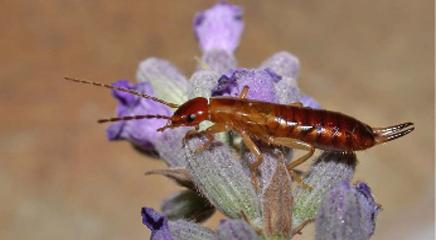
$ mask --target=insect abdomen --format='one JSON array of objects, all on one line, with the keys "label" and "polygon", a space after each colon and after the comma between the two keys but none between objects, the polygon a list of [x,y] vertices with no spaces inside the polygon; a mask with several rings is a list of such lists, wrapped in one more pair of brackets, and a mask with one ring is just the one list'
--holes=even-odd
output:
[{"label": "insect abdomen", "polygon": [[344,114],[323,110],[280,105],[276,109],[276,115],[277,123],[280,124],[280,129],[276,134],[285,137],[298,139],[311,144],[317,148],[325,150],[344,151],[353,151],[365,149],[374,145],[374,139],[371,128],[357,120]]}]

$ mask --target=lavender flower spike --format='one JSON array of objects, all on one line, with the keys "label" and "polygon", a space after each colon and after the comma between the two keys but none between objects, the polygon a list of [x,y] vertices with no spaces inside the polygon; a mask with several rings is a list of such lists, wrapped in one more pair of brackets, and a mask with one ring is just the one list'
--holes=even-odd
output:
[{"label": "lavender flower spike", "polygon": [[173,240],[173,239],[169,230],[168,221],[166,217],[155,211],[153,209],[144,207],[141,211],[142,219],[143,224],[147,226],[151,231],[151,240]]},{"label": "lavender flower spike", "polygon": [[219,49],[232,54],[239,44],[240,37],[243,30],[242,11],[240,7],[222,1],[210,8],[202,12],[198,13],[194,19],[194,31],[200,46],[203,52]]},{"label": "lavender flower spike", "polygon": [[323,200],[315,223],[316,231],[316,240],[331,240],[329,239],[344,240],[350,239],[357,240],[368,240],[374,231],[375,221],[375,217],[380,209],[373,198],[367,185],[363,183],[359,183],[355,186],[350,186],[349,182],[345,181],[340,183],[334,188],[327,193]]}]

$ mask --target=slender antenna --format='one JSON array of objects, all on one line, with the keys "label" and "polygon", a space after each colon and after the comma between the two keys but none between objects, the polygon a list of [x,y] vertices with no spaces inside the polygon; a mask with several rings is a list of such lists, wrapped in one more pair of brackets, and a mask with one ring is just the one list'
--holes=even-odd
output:
[{"label": "slender antenna", "polygon": [[144,119],[150,119],[154,118],[157,119],[172,119],[168,116],[160,115],[131,115],[133,116],[128,116],[116,117],[104,119],[100,119],[96,122],[101,123],[103,123],[121,121],[137,120]]},{"label": "slender antenna", "polygon": [[170,103],[158,98],[147,95],[130,89],[114,86],[108,84],[84,80],[68,77],[64,77],[65,80],[92,85],[102,87],[108,88],[114,90],[130,93],[130,94],[148,99],[149,99],[153,101],[161,103],[168,106],[172,108],[178,108],[179,106],[178,104]]}]

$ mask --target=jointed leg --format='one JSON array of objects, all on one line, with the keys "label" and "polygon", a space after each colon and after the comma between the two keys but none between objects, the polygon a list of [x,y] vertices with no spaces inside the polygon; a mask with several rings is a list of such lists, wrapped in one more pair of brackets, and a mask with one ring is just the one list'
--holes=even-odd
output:
[{"label": "jointed leg", "polygon": [[258,185],[257,180],[257,176],[256,172],[258,167],[262,162],[263,161],[263,157],[261,152],[254,142],[246,132],[242,131],[241,130],[240,134],[245,145],[250,151],[250,152],[254,154],[255,158],[255,163],[254,161],[251,165],[250,163],[250,170],[252,179],[252,183],[256,189]]},{"label": "jointed leg", "polygon": [[309,185],[305,183],[299,174],[293,169],[289,170],[288,171],[291,176],[292,180],[299,184],[300,186],[301,187],[306,190],[311,190],[313,189],[312,186]]},{"label": "jointed leg", "polygon": [[297,234],[302,234],[302,232],[301,232],[305,226],[315,221],[313,220],[315,219],[310,219],[306,220],[297,226],[296,228],[292,229],[291,237],[292,236],[293,236]]},{"label": "jointed leg", "polygon": [[297,102],[293,102],[289,104],[290,106],[299,107],[303,107],[303,106],[302,102],[296,101]]},{"label": "jointed leg", "polygon": [[[299,171],[294,169],[289,169],[288,172],[290,175],[293,181],[294,181],[299,184],[301,188],[308,190],[312,190],[312,187],[304,182],[302,178],[301,179],[301,174],[303,174]],[[284,156],[282,152],[280,150],[279,153],[280,157],[284,162]]]},{"label": "jointed leg", "polygon": [[288,138],[273,138],[272,140],[272,144],[274,145],[278,145],[302,150],[306,150],[309,152],[291,162],[287,165],[287,170],[291,170],[304,162],[314,154],[315,148],[311,145],[305,142],[296,139]]},{"label": "jointed leg", "polygon": [[245,85],[242,90],[239,97],[242,99],[245,99],[248,93],[249,87],[246,85]]},{"label": "jointed leg", "polygon": [[306,189],[311,189],[312,187],[303,182],[302,178],[296,173],[294,172],[294,168],[299,165],[306,161],[308,159],[314,154],[315,148],[311,145],[302,141],[296,139],[288,138],[273,138],[271,142],[272,144],[277,145],[283,146],[297,149],[306,150],[309,152],[302,156],[292,161],[286,166],[289,173],[295,181],[296,182]]},{"label": "jointed leg", "polygon": [[203,135],[207,137],[207,142],[199,147],[195,152],[199,153],[203,151],[209,147],[214,139],[214,134],[222,132],[227,131],[227,129],[226,125],[222,124],[215,124],[202,131],[192,130],[191,130],[187,132],[184,138],[184,141],[188,140],[194,136]]}]

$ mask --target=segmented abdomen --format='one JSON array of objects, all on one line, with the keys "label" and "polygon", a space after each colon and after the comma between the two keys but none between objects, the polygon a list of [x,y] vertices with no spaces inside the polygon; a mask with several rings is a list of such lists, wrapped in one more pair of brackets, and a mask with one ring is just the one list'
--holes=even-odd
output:
[{"label": "segmented abdomen", "polygon": [[353,151],[365,149],[374,145],[374,139],[371,128],[365,124],[349,116],[336,112],[306,108],[297,107],[282,105],[276,105],[274,109],[275,122],[274,131],[276,136],[287,137],[298,139],[311,144],[317,148],[325,150],[346,151]]}]

